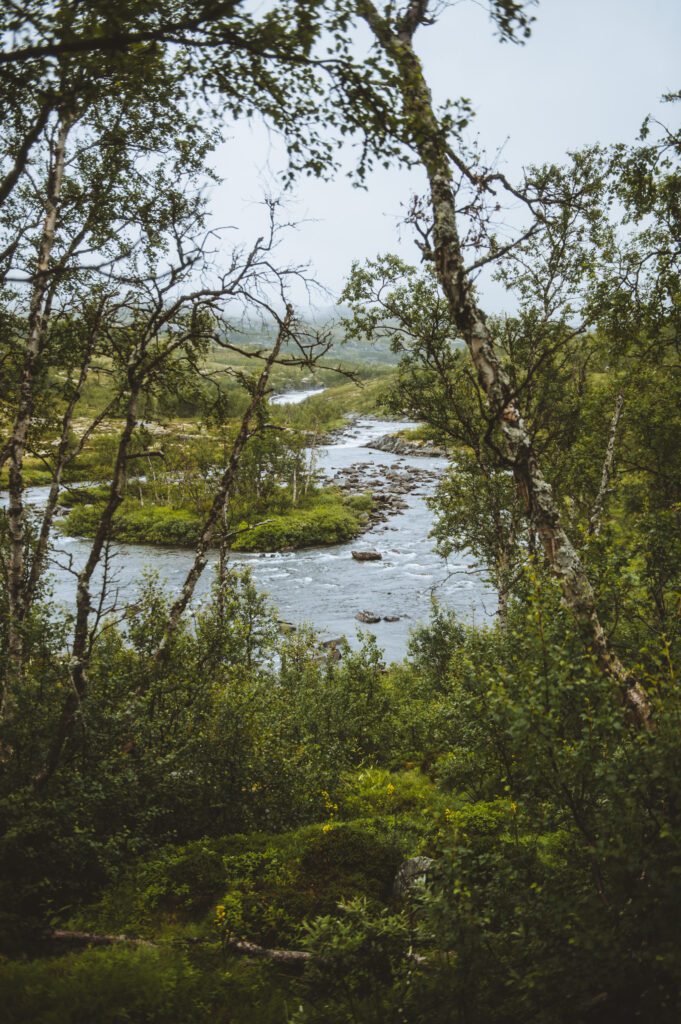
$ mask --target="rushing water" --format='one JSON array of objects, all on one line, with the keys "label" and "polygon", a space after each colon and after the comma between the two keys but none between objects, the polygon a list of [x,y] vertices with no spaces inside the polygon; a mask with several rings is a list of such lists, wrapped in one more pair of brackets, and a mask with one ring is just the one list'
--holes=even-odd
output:
[{"label": "rushing water", "polygon": [[[233,563],[249,566],[257,583],[278,609],[279,618],[297,624],[311,622],[327,639],[345,635],[356,645],[358,628],[374,634],[388,661],[401,658],[405,654],[410,627],[429,618],[432,596],[468,620],[482,621],[496,610],[496,598],[473,571],[471,556],[463,552],[444,562],[436,555],[428,535],[433,520],[424,500],[434,483],[421,484],[405,498],[408,508],[352,542],[336,546],[270,554],[233,554]],[[350,427],[332,444],[316,449],[317,466],[328,475],[361,462],[386,471],[397,465],[442,471],[446,461],[438,458],[406,458],[362,447],[366,442],[406,425],[364,418]],[[115,545],[112,552],[113,588],[119,605],[135,599],[144,570],[154,570],[171,591],[177,591],[192,560],[192,551],[136,545]],[[83,567],[90,543],[79,538],[56,537],[52,568],[54,601],[73,607],[75,595],[74,571]],[[399,621],[360,626],[354,616],[362,609],[383,616],[399,616]],[[382,561],[358,562],[351,557],[352,549],[377,549],[382,555]],[[39,508],[48,488],[30,488],[26,499]],[[211,585],[212,573],[208,568],[197,586],[196,598],[203,596]]]},{"label": "rushing water", "polygon": [[275,405],[283,405],[300,404],[308,398],[322,393],[326,390],[324,386],[315,386],[311,388],[285,392],[278,395],[275,395],[270,398],[270,404]]}]

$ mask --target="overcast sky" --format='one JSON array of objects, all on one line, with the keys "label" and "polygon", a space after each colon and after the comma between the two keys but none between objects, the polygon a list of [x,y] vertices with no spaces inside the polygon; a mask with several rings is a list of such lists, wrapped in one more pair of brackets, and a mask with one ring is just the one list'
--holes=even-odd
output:
[{"label": "overcast sky", "polygon": [[[503,144],[502,169],[515,176],[525,164],[560,160],[566,151],[593,142],[633,141],[645,116],[651,112],[669,124],[679,122],[679,105],[659,105],[661,95],[681,88],[681,2],[677,0],[540,0],[531,38],[524,47],[498,43],[485,10],[472,0],[461,0],[433,27],[418,31],[418,48],[437,101],[466,95],[473,103],[480,140],[490,153]],[[414,191],[424,191],[424,179],[418,171],[378,170],[368,179],[368,191],[357,190],[342,176],[330,183],[300,180],[291,198],[291,216],[308,221],[290,235],[280,255],[295,262],[310,261],[317,277],[332,293],[331,299],[318,298],[320,306],[335,301],[352,261],[392,250],[416,262],[418,254],[407,230],[398,231],[402,205]],[[258,235],[261,213],[257,203],[264,190],[279,192],[277,177],[285,163],[282,146],[257,124],[241,124],[229,129],[230,140],[218,152],[216,168],[225,181],[211,195],[215,223],[237,225],[242,240]],[[486,305],[497,312],[504,306],[504,296],[498,287],[487,284]]]}]

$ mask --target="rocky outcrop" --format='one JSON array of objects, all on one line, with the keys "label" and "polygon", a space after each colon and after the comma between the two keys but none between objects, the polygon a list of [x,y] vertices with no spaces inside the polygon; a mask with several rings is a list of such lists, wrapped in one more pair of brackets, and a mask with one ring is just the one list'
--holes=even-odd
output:
[{"label": "rocky outcrop", "polygon": [[335,638],[327,640],[321,641],[320,648],[331,661],[338,661],[342,660],[343,653],[342,655],[344,641],[343,638]]}]

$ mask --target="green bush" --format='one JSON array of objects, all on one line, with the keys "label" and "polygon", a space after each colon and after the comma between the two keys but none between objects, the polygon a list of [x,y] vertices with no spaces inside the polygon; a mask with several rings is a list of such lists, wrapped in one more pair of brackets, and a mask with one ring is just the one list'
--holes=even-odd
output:
[{"label": "green bush", "polygon": [[326,904],[332,899],[348,898],[358,892],[372,896],[384,903],[389,900],[397,869],[404,856],[397,839],[378,830],[369,829],[360,822],[348,824],[339,824],[324,828],[308,847],[301,859],[301,868],[304,879],[326,891]]},{"label": "green bush", "polygon": [[341,502],[320,501],[311,508],[293,509],[285,515],[271,517],[270,521],[251,529],[237,537],[233,544],[234,550],[249,551],[275,551],[287,547],[300,548],[344,543],[358,535],[362,527],[362,521],[355,511]]},{"label": "green bush", "polygon": [[[681,824],[675,798],[681,697],[675,677],[665,680],[653,731],[636,731],[610,680],[602,674],[584,649],[554,586],[530,581],[525,603],[511,607],[507,629],[444,634],[438,626],[434,640],[447,646],[431,652],[438,663],[448,662],[445,677],[452,709],[449,739],[452,749],[435,761],[435,774],[444,784],[488,794],[488,800],[453,801],[433,839],[439,870],[425,909],[424,931],[437,948],[450,953],[449,963],[420,981],[419,998],[410,1020],[486,1024],[539,1020],[548,1024],[650,1020],[672,1022],[678,1019],[681,986],[679,856]],[[428,645],[418,645],[422,658]]]},{"label": "green bush", "polygon": [[[134,502],[124,502],[114,516],[113,536],[118,542],[174,546],[193,546],[198,537],[202,521],[197,514],[184,509],[178,509],[160,505],[141,506]],[[101,504],[76,504],[60,524],[62,533],[80,536],[94,536],[101,513]]]},{"label": "green bush", "polygon": [[314,825],[276,835],[257,834],[198,840],[180,846],[170,845],[130,866],[121,880],[110,886],[93,906],[81,910],[70,919],[69,926],[84,930],[133,934],[139,936],[190,934],[215,935],[216,908],[239,903],[239,933],[246,939],[269,945],[293,945],[299,937],[303,921],[320,913],[333,913],[340,901],[362,896],[380,905],[389,902],[397,868],[409,851],[410,828],[395,818],[394,824],[372,819],[354,822]]},{"label": "green bush", "polygon": [[76,506],[85,505],[94,505],[105,500],[108,496],[110,488],[105,483],[97,486],[77,487],[68,488],[61,493],[58,500],[59,507],[70,509]]},{"label": "green bush", "polygon": [[393,772],[379,768],[366,768],[347,777],[339,798],[341,811],[344,817],[362,817],[381,814],[388,815],[401,814],[411,811],[422,811],[428,807],[437,807],[443,804],[445,798],[430,779],[417,769]]},{"label": "green bush", "polygon": [[409,952],[411,938],[407,920],[403,914],[394,914],[371,907],[365,899],[358,898],[341,905],[335,914],[317,917],[307,928],[305,946],[314,956],[307,967],[301,985],[302,1001],[292,1020],[298,1024],[402,1024],[410,1018],[405,1015],[405,998],[409,993],[411,967]]},{"label": "green bush", "polygon": [[[234,932],[265,945],[299,947],[307,920],[317,928],[309,948],[320,954],[290,1003],[301,1020],[441,1024],[567,1024],[677,1020],[681,984],[678,791],[681,694],[671,663],[648,686],[655,706],[654,729],[635,731],[611,684],[588,654],[552,583],[528,578],[524,600],[511,603],[505,628],[473,629],[441,614],[415,635],[409,662],[388,671],[371,640],[337,662],[324,657],[311,630],[300,630],[283,639],[248,576],[231,572],[189,624],[179,628],[163,665],[153,659],[168,609],[168,596],[150,584],[127,618],[125,631],[107,628],[96,638],[80,720],[66,748],[62,769],[44,789],[34,785],[70,683],[61,634],[27,632],[27,672],[16,688],[15,714],[5,727],[5,742],[16,753],[4,765],[0,803],[5,828],[0,843],[5,952],[15,955],[31,948],[27,932],[55,922],[96,932],[123,932],[164,941],[205,940],[206,962],[177,966],[161,956],[153,968],[161,976],[150,1004],[139,1011],[135,992],[124,995],[142,1019],[162,1021],[167,991],[190,991],[195,968],[208,988],[221,939]],[[411,961],[404,981],[400,914],[391,913],[392,880],[402,859],[422,852],[438,861],[415,914],[406,915],[419,961]],[[14,1000],[45,988],[52,968],[42,964],[7,966]],[[63,1004],[86,1005],[75,956],[58,960],[69,978],[58,991]],[[279,997],[278,981],[258,974],[264,1002]]]}]

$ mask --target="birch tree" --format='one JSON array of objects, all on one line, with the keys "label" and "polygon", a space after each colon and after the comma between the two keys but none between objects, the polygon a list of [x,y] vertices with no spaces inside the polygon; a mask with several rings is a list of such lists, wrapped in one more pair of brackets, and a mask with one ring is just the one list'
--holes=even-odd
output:
[{"label": "birch tree", "polygon": [[[457,153],[451,120],[437,115],[423,69],[413,43],[419,29],[434,22],[429,0],[414,0],[396,12],[379,10],[368,0],[359,0],[355,9],[374,35],[377,46],[397,68],[404,136],[427,173],[433,225],[430,255],[454,325],[466,344],[493,417],[498,424],[524,507],[538,534],[547,562],[560,582],[565,599],[585,631],[585,637],[601,667],[622,692],[638,722],[645,723],[650,715],[648,700],[640,684],[624,666],[610,644],[600,619],[593,588],[577,551],[564,528],[559,509],[522,416],[510,378],[499,357],[494,335],[484,310],[480,307],[463,252],[454,193],[454,171],[461,170],[477,189],[484,190],[505,182],[500,174],[476,174]],[[513,39],[516,33],[528,31],[528,18],[521,4],[492,4],[492,12],[503,38]],[[532,207],[531,198],[509,184],[507,189]]]},{"label": "birch tree", "polygon": [[[160,157],[167,143],[171,120],[176,128],[182,117],[162,101],[139,101],[121,83],[117,97],[97,88],[62,109],[45,127],[41,142],[0,211],[0,223],[7,241],[4,298],[6,334],[3,340],[3,404],[10,424],[0,452],[0,464],[9,466],[8,659],[9,676],[20,670],[22,655],[22,624],[27,618],[44,555],[67,453],[69,431],[95,355],[102,355],[101,320],[108,300],[119,286],[116,280],[131,273],[137,251],[157,247],[161,234],[188,204],[183,191],[206,156],[208,137],[195,132],[191,154],[179,143],[176,152]],[[59,380],[65,405],[57,457],[52,468],[52,486],[35,561],[27,567],[23,465],[27,450],[38,442],[41,417],[35,418],[41,403],[59,403]],[[88,341],[80,345],[75,328],[70,339],[64,328],[78,303],[95,308]],[[126,83],[135,93],[139,84],[134,77]]]}]

